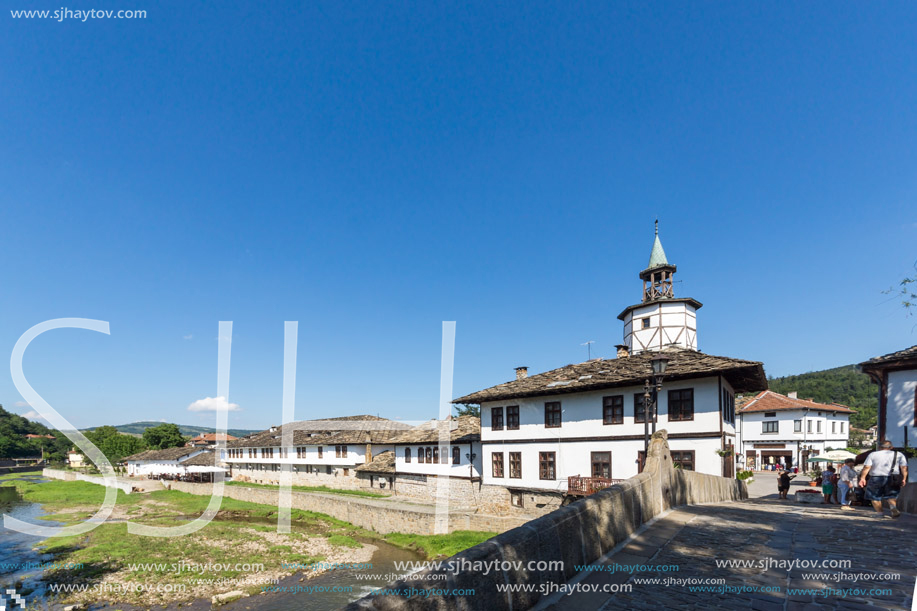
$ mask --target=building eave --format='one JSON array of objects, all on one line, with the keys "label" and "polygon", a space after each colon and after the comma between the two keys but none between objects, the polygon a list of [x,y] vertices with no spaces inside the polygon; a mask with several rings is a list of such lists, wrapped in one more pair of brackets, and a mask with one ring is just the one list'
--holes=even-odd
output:
[{"label": "building eave", "polygon": [[617,317],[620,320],[625,320],[627,314],[637,309],[648,306],[669,303],[687,303],[693,306],[695,310],[699,309],[704,306],[702,303],[692,298],[668,298],[664,299],[659,299],[632,305],[624,309]]}]

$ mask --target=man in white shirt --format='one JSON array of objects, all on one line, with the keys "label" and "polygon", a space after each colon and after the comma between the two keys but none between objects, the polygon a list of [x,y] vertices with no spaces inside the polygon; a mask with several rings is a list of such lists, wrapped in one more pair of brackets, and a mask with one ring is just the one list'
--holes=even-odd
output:
[{"label": "man in white shirt", "polygon": [[839,500],[842,510],[851,510],[850,501],[847,495],[856,485],[858,476],[853,467],[856,462],[852,459],[847,459],[841,468],[839,474]]},{"label": "man in white shirt", "polygon": [[876,512],[882,515],[882,500],[887,501],[890,508],[890,516],[895,519],[901,515],[896,506],[896,499],[900,490],[890,485],[890,476],[894,473],[901,473],[901,489],[906,485],[908,476],[907,462],[902,453],[894,451],[891,441],[885,440],[880,445],[881,450],[874,451],[866,459],[860,478],[859,485],[865,488],[866,498],[871,501]]}]

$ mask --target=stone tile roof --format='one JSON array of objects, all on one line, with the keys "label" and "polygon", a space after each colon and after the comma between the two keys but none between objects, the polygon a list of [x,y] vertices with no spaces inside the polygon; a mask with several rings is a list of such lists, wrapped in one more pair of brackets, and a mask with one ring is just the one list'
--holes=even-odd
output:
[{"label": "stone tile roof", "polygon": [[407,424],[369,415],[359,415],[300,421],[272,428],[237,440],[226,444],[230,448],[265,447],[278,447],[282,445],[283,426],[291,426],[293,430],[293,444],[298,446],[313,445],[335,445],[369,443],[390,443],[391,438],[413,427]]},{"label": "stone tile roof", "polygon": [[188,466],[220,466],[221,461],[215,452],[207,451],[185,460],[180,461],[181,465]]},{"label": "stone tile roof", "polygon": [[[652,372],[650,360],[659,352],[648,351],[635,355],[614,359],[595,359],[583,363],[570,365],[502,384],[455,399],[454,404],[478,404],[489,401],[499,401],[525,397],[548,396],[626,386],[642,385]],[[683,348],[670,348],[662,352],[670,358],[664,380],[671,381],[719,375],[723,375],[738,393],[766,390],[767,384],[762,363],[712,355]]]},{"label": "stone tile roof", "polygon": [[125,458],[124,461],[170,461],[174,460],[177,461],[184,457],[196,452],[200,452],[200,448],[182,446],[158,450],[148,450]]},{"label": "stone tile roof", "polygon": [[[473,416],[466,415],[453,418],[444,425],[449,427],[450,432],[449,437],[451,443],[466,443],[480,440],[480,418]],[[393,438],[391,444],[438,443],[440,434],[440,425],[442,421],[434,419],[420,425]]]},{"label": "stone tile roof", "polygon": [[369,463],[354,468],[356,472],[370,473],[395,474],[395,456],[394,452],[389,450],[379,454]]},{"label": "stone tile roof", "polygon": [[740,413],[747,413],[794,410],[805,410],[803,409],[826,411],[847,414],[856,413],[851,408],[838,404],[825,404],[806,399],[796,399],[771,391],[767,390],[760,393],[743,407],[736,410]]},{"label": "stone tile roof", "polygon": [[908,364],[908,362],[917,365],[917,345],[909,348],[877,357],[872,358],[858,365],[864,372],[873,369],[882,369],[887,366],[902,365]]}]

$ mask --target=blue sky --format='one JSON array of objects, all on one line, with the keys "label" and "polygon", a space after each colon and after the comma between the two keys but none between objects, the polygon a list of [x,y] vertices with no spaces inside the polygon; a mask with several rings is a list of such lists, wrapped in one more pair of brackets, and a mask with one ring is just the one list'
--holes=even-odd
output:
[{"label": "blue sky", "polygon": [[[915,5],[808,2],[775,7],[749,3],[534,3],[138,2],[129,7],[102,1],[71,7],[147,9],[146,20],[26,20],[0,14],[0,219],[3,229],[0,347],[8,353],[25,329],[50,318],[83,317],[110,321],[111,336],[76,330],[54,331],[35,340],[25,358],[25,373],[35,389],[77,427],[159,418],[189,424],[211,424],[214,413],[188,412],[189,403],[216,394],[217,321],[234,320],[231,427],[260,428],[280,422],[284,320],[300,321],[297,418],[364,413],[409,419],[432,418],[438,406],[441,321],[456,320],[455,396],[511,379],[517,364],[536,372],[585,359],[588,339],[599,356],[611,356],[623,333],[617,314],[641,295],[637,275],[649,258],[655,217],[670,261],[678,265],[676,293],[700,299],[699,344],[704,352],[763,361],[770,376],[845,365],[917,343],[914,320],[883,292],[913,270],[917,253],[917,49]],[[0,403],[26,413],[8,374],[0,375]],[[60,8],[37,0],[9,1],[9,9]]]}]

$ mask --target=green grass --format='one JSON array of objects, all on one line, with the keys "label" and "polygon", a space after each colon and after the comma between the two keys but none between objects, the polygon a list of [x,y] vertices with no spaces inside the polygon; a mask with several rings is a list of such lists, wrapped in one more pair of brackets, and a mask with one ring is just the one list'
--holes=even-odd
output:
[{"label": "green grass", "polygon": [[26,476],[41,476],[42,472],[40,469],[35,471],[30,471],[0,475],[0,480],[14,479],[19,478]]},{"label": "green grass", "polygon": [[[46,580],[67,583],[93,583],[113,572],[126,581],[189,586],[199,574],[170,570],[130,572],[128,564],[161,564],[170,566],[181,561],[198,564],[217,563],[234,565],[237,561],[263,563],[268,570],[283,570],[280,563],[316,560],[293,550],[295,542],[316,536],[324,536],[334,548],[358,548],[364,546],[353,537],[371,537],[369,532],[320,513],[295,509],[291,511],[292,531],[285,544],[268,544],[258,533],[276,532],[277,507],[223,498],[217,518],[189,537],[145,537],[128,533],[125,522],[106,523],[83,535],[47,539],[42,544],[42,551],[53,555],[56,562],[83,563],[80,570],[50,571],[44,576]],[[47,511],[59,511],[46,517],[71,525],[84,520],[100,506],[105,494],[105,487],[85,482],[50,481],[43,483],[13,482],[26,500],[41,503]],[[126,495],[119,490],[116,503],[136,523],[165,527],[185,524],[202,514],[209,502],[209,497],[168,490],[161,490],[146,494]],[[255,542],[268,548],[240,559],[237,550]],[[212,579],[246,577],[229,568],[203,576]],[[126,594],[111,597],[113,601],[143,604],[150,602]],[[81,508],[76,512],[61,510]]]},{"label": "green grass", "polygon": [[491,538],[499,533],[474,531],[456,531],[450,534],[438,535],[418,535],[398,533],[392,533],[384,536],[384,540],[399,547],[414,550],[426,556],[427,559],[432,559],[451,556]]},{"label": "green grass", "polygon": [[[49,571],[44,577],[50,581],[69,583],[92,583],[111,573],[126,581],[157,583],[168,585],[189,584],[198,574],[165,570],[157,572],[129,572],[129,564],[170,564],[182,561],[202,564],[252,562],[279,569],[282,562],[305,562],[321,560],[294,551],[295,542],[311,537],[322,536],[335,548],[361,548],[366,540],[380,539],[396,546],[417,551],[428,559],[452,555],[492,537],[495,533],[460,531],[446,535],[423,536],[396,533],[383,536],[321,513],[295,509],[291,511],[292,532],[285,542],[269,545],[267,550],[240,559],[237,550],[252,542],[260,541],[259,532],[276,532],[277,507],[223,497],[219,514],[206,526],[192,535],[184,537],[145,537],[128,533],[124,522],[106,523],[83,535],[51,538],[44,541],[42,551],[52,554],[56,562],[83,563],[83,570]],[[101,505],[105,492],[102,486],[86,482],[52,481],[42,483],[13,482],[26,500],[42,504],[46,511],[57,512],[47,516],[69,525],[84,520]],[[184,524],[204,513],[210,497],[169,490],[160,490],[146,494],[117,494],[117,505],[133,522],[163,527]],[[112,596],[111,601],[145,605],[151,601],[126,594],[122,597]],[[237,578],[242,576],[228,569],[220,573],[207,573],[206,578]],[[78,513],[61,511],[80,507]]]},{"label": "green grass", "polygon": [[[388,498],[390,495],[376,493],[360,490],[338,489],[331,488],[324,486],[292,486],[291,489],[298,492],[335,494],[371,498]],[[273,489],[275,490],[279,489],[279,485],[267,484],[261,484],[246,482],[233,481],[225,483],[226,485],[244,487]]]},{"label": "green grass", "polygon": [[[53,512],[70,507],[83,505],[97,507],[101,505],[104,499],[106,489],[102,486],[87,482],[50,480],[42,483],[37,483],[22,481],[11,481],[23,496],[24,500],[41,504],[46,511]],[[116,503],[123,505],[131,505],[138,501],[137,495],[128,495],[117,489]]]},{"label": "green grass", "polygon": [[328,541],[331,545],[354,548],[362,548],[363,544],[349,536],[338,534],[333,534],[328,537]]}]

